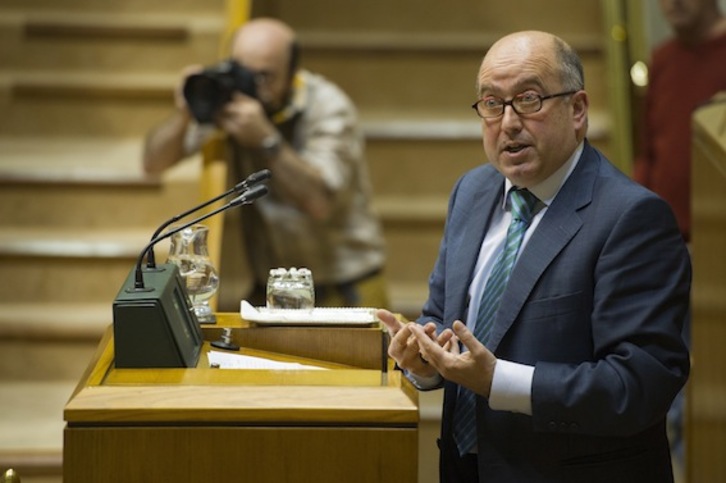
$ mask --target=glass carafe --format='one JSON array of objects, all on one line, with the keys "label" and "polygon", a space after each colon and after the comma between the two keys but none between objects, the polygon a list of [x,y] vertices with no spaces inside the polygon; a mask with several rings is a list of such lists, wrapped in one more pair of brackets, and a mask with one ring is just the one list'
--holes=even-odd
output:
[{"label": "glass carafe", "polygon": [[208,251],[207,243],[209,230],[207,226],[200,224],[196,224],[173,235],[172,234],[168,262],[178,266],[181,276],[184,280],[188,294],[192,302],[195,313],[200,323],[215,323],[216,319],[209,305],[209,300],[217,291],[219,287],[219,279],[217,271],[211,262]]}]

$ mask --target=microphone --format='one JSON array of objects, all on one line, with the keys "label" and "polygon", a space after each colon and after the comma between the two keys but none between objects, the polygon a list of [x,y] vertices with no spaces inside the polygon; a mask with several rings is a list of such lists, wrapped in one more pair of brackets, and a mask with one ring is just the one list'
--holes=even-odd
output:
[{"label": "microphone", "polygon": [[226,210],[252,202],[268,193],[268,186],[257,184],[222,206],[183,225],[154,237],[142,250],[134,267],[129,274],[113,303],[114,363],[116,368],[187,367],[195,367],[199,359],[203,342],[203,336],[198,319],[194,311],[178,267],[172,263],[167,263],[154,270],[147,271],[145,281],[142,266],[144,256],[157,243],[180,231]]},{"label": "microphone", "polygon": [[[233,187],[221,194],[211,199],[189,209],[182,213],[172,217],[158,227],[150,239],[153,240],[158,237],[165,228],[181,219],[218,201],[234,193],[238,193],[269,179],[271,177],[271,173],[269,169],[264,169],[251,174],[244,180],[238,183]],[[156,266],[155,256],[153,247],[148,249],[147,260],[147,268],[154,269]]]},{"label": "microphone", "polygon": [[[142,268],[141,267],[144,256],[147,252],[151,253],[153,246],[165,239],[191,226],[226,210],[238,206],[251,203],[268,193],[268,189],[266,185],[256,185],[251,188],[222,206],[187,223],[166,232],[161,235],[156,234],[141,252],[137,261],[136,265],[134,289],[139,290],[145,289],[144,285]],[[151,267],[146,268],[155,268]]]}]

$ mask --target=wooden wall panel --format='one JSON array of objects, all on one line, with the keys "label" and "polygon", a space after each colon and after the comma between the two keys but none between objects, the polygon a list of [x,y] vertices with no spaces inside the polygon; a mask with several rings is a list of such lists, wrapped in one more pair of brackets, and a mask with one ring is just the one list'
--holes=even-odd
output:
[{"label": "wooden wall panel", "polygon": [[692,201],[693,224],[692,252],[694,276],[693,285],[692,356],[693,366],[688,388],[687,456],[688,483],[709,483],[726,481],[726,374],[726,132],[723,127],[726,116],[726,104],[716,104],[697,111],[694,116],[693,131]]}]

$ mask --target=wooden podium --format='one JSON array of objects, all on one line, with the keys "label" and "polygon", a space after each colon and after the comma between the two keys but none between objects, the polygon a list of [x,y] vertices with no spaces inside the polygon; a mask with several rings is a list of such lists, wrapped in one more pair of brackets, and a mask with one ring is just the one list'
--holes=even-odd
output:
[{"label": "wooden podium", "polygon": [[692,299],[692,370],[688,385],[686,439],[688,483],[726,482],[726,371],[726,234],[726,101],[726,91],[720,97],[721,101],[697,110],[693,117],[692,172],[692,248],[693,274]]},{"label": "wooden podium", "polygon": [[[242,320],[238,314],[218,314],[218,324],[203,328],[204,342],[200,359],[195,369],[118,369],[114,367],[113,332],[110,327],[65,409],[63,481],[75,483],[155,482],[309,482],[313,483],[368,482],[417,482],[418,418],[418,397],[414,387],[391,367],[385,351],[384,332],[378,327],[256,327]],[[232,328],[233,340],[240,345],[242,354],[320,366],[329,370],[245,370],[209,368],[210,342],[220,339],[224,328]]]}]

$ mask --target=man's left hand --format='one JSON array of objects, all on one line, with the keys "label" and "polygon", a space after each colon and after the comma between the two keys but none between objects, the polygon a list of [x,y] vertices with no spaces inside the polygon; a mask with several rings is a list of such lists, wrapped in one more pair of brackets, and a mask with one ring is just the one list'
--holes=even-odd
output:
[{"label": "man's left hand", "polygon": [[474,335],[462,322],[457,320],[453,325],[453,341],[459,340],[468,350],[460,353],[457,343],[442,346],[432,339],[421,327],[414,324],[410,327],[412,334],[416,337],[422,357],[446,379],[463,386],[487,398],[489,397],[494,370],[497,359]]}]

